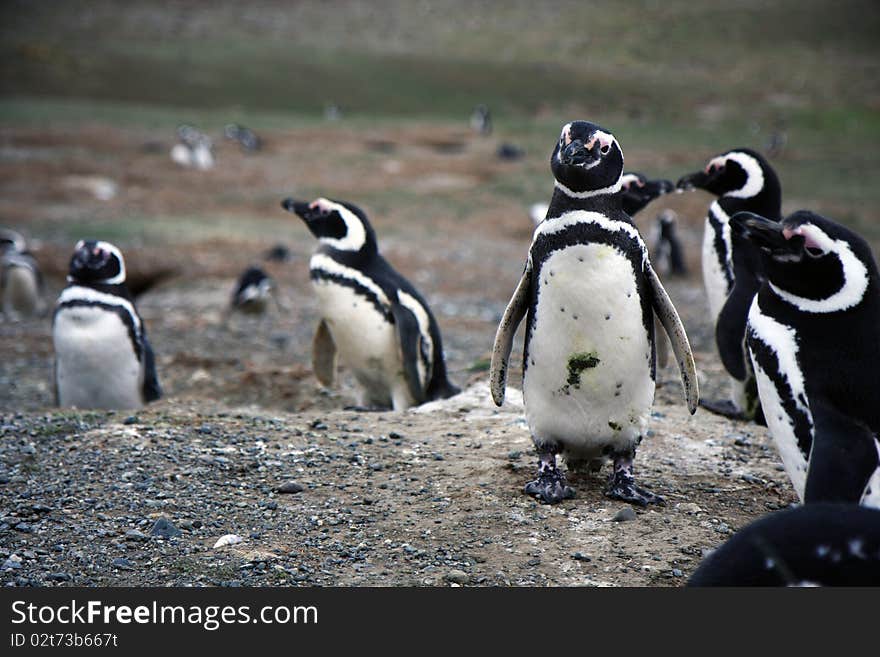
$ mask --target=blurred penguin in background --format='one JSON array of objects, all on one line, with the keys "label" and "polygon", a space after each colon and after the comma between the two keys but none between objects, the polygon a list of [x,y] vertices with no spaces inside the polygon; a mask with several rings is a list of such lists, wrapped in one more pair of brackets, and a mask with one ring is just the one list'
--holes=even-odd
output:
[{"label": "blurred penguin in background", "polygon": [[5,319],[14,321],[44,313],[46,309],[43,279],[36,260],[28,250],[26,241],[22,235],[10,229],[0,229],[0,315]]},{"label": "blurred penguin in background", "polygon": [[654,231],[653,250],[651,258],[656,270],[663,275],[676,276],[686,276],[688,272],[685,261],[683,248],[677,234],[677,214],[672,210],[666,209],[658,214]]}]

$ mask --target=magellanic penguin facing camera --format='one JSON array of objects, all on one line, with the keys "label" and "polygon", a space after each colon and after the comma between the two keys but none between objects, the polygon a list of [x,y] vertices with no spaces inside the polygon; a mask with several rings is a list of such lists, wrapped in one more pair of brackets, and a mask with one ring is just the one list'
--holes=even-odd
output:
[{"label": "magellanic penguin facing camera", "polygon": [[594,468],[607,459],[614,461],[607,495],[639,505],[663,501],[660,497],[636,485],[632,468],[635,451],[646,430],[655,392],[654,312],[669,335],[680,367],[689,410],[695,411],[698,398],[697,378],[689,343],[677,313],[650,264],[645,246],[633,223],[621,208],[622,151],[614,135],[594,124],[579,120],[565,125],[550,160],[556,182],[547,217],[536,229],[522,276],[497,330],[490,371],[491,393],[499,407],[504,399],[509,358],[517,326],[526,317],[523,386],[526,416],[539,459],[538,478],[526,485],[525,492],[552,504],[574,495],[557,465],[555,456],[562,452],[571,468],[584,463]]},{"label": "magellanic penguin facing camera", "polygon": [[859,235],[835,222],[808,211],[795,212],[780,223],[747,212],[733,215],[732,230],[758,247],[767,277],[750,307],[747,330],[748,346],[767,423],[798,496],[806,503],[822,501],[859,503],[880,508],[880,392],[875,373],[880,367],[880,283],[872,250]]},{"label": "magellanic penguin facing camera", "polygon": [[880,586],[880,511],[850,504],[816,503],[775,512],[749,524],[703,561],[688,581],[688,586]]},{"label": "magellanic penguin facing camera", "polygon": [[729,151],[712,158],[702,170],[682,177],[676,184],[679,189],[701,189],[719,197],[710,205],[705,223],[702,253],[702,273],[712,319],[715,326],[716,342],[723,365],[730,375],[730,400],[701,400],[701,405],[709,411],[733,418],[763,421],[754,378],[744,344],[745,325],[749,307],[761,281],[760,259],[751,244],[731,234],[729,220],[734,213],[742,211],[753,212],[774,220],[781,219],[781,187],[776,173],[763,156],[753,150],[741,148]]},{"label": "magellanic penguin facing camera", "polygon": [[281,204],[285,209],[298,215],[318,239],[320,245],[310,260],[310,274],[322,316],[313,343],[313,367],[317,378],[325,386],[332,386],[335,380],[337,351],[343,363],[351,370],[362,389],[361,406],[375,408],[391,408],[398,411],[432,400],[450,397],[460,390],[448,381],[439,327],[425,300],[379,253],[375,233],[363,210],[349,203],[320,198],[310,203],[287,199]]},{"label": "magellanic penguin facing camera", "polygon": [[125,283],[126,273],[123,256],[117,247],[105,241],[79,241],[76,246],[69,267],[68,284],[57,301],[53,319],[53,337],[55,353],[55,384],[57,405],[68,407],[111,409],[137,409],[161,396],[152,348],[147,340],[143,323]]},{"label": "magellanic penguin facing camera", "polygon": [[24,237],[15,231],[7,229],[0,229],[0,316],[6,319],[13,320],[43,314],[47,308],[44,299],[44,282],[37,261],[28,250]]}]

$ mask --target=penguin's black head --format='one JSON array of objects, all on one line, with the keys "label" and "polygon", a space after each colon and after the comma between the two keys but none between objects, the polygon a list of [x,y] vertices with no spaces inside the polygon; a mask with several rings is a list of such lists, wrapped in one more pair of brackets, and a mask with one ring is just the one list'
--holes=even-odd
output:
[{"label": "penguin's black head", "polygon": [[74,252],[70,262],[68,281],[85,284],[119,285],[125,283],[126,277],[125,263],[121,251],[114,245],[108,242],[91,240],[81,240],[76,244]]},{"label": "penguin's black head", "polygon": [[376,250],[375,234],[364,212],[360,208],[349,203],[319,198],[309,203],[289,198],[282,201],[282,208],[299,216],[321,243],[337,250],[353,252]]},{"label": "penguin's black head", "polygon": [[852,307],[861,301],[871,279],[876,279],[876,265],[870,247],[859,235],[835,222],[812,212],[802,210],[794,213],[779,223],[753,213],[741,212],[731,217],[731,228],[734,233],[744,237],[760,249],[769,281],[775,287],[778,294],[803,310],[811,312],[830,312]]},{"label": "penguin's black head", "polygon": [[239,279],[235,290],[233,294],[232,302],[233,306],[246,306],[252,303],[258,303],[267,299],[269,294],[274,286],[274,282],[263,269],[257,266],[251,266],[243,272]]},{"label": "penguin's black head", "polygon": [[642,173],[626,172],[621,176],[621,190],[623,194],[623,203],[624,211],[631,216],[643,208],[654,199],[676,189],[670,181],[661,179],[649,180]]},{"label": "penguin's black head", "polygon": [[615,193],[618,189],[623,170],[623,153],[616,139],[611,133],[596,125],[585,121],[574,121],[563,126],[559,139],[551,156],[551,169],[557,182],[557,187],[570,196],[581,197],[593,196],[604,193]]},{"label": "penguin's black head", "polygon": [[683,190],[702,189],[719,197],[724,196],[739,198],[752,198],[766,192],[774,192],[778,195],[779,184],[775,172],[763,156],[751,149],[738,148],[712,158],[702,170],[684,176],[678,180],[676,187]]}]

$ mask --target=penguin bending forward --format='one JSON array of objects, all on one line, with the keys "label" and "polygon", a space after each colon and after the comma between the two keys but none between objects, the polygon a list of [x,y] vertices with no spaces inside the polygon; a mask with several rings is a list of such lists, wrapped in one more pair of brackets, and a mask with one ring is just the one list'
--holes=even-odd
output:
[{"label": "penguin bending forward", "polygon": [[795,212],[780,223],[749,213],[735,214],[731,222],[732,230],[759,248],[766,277],[748,313],[747,340],[767,423],[798,496],[806,503],[825,501],[880,506],[880,389],[874,377],[880,365],[880,283],[877,266],[869,246],[859,235],[835,222],[808,211]]},{"label": "penguin bending forward", "polygon": [[640,505],[662,502],[662,498],[636,485],[632,468],[635,451],[646,430],[655,392],[654,312],[658,316],[671,341],[681,371],[688,407],[693,414],[699,397],[694,363],[688,340],[677,313],[650,264],[645,246],[635,226],[621,208],[622,151],[614,135],[594,124],[579,120],[565,125],[550,160],[556,182],[547,217],[535,230],[525,269],[497,330],[490,371],[491,393],[499,407],[504,399],[509,358],[517,326],[526,317],[523,386],[526,416],[539,459],[537,479],[527,484],[524,491],[552,504],[575,494],[556,464],[556,455],[562,452],[570,468],[586,463],[594,468],[610,458],[614,466],[606,495]]},{"label": "penguin bending forward", "polygon": [[688,586],[880,586],[880,511],[848,504],[819,503],[771,513],[747,525],[703,561],[688,581]]},{"label": "penguin bending forward", "polygon": [[701,400],[700,405],[710,411],[728,417],[763,422],[754,377],[744,344],[745,323],[750,304],[761,283],[760,259],[751,244],[731,234],[729,223],[731,215],[740,211],[754,212],[774,220],[781,219],[781,188],[777,175],[765,158],[753,150],[740,148],[713,157],[702,170],[682,177],[676,184],[679,189],[702,189],[719,197],[710,205],[705,223],[702,253],[702,272],[712,320],[715,325],[716,344],[723,364],[730,376],[730,400]]},{"label": "penguin bending forward", "polygon": [[56,401],[59,406],[101,409],[136,409],[162,396],[156,372],[154,354],[146,336],[144,325],[126,285],[126,272],[123,256],[117,247],[105,241],[79,241],[76,246],[69,267],[68,284],[59,297],[53,316],[53,338],[55,354],[55,379]]},{"label": "penguin bending forward", "polygon": [[621,178],[622,202],[623,212],[632,217],[655,199],[672,191],[676,188],[670,181],[663,179],[649,179],[639,172],[625,172]]},{"label": "penguin bending forward", "polygon": [[439,326],[425,300],[379,253],[375,233],[363,211],[352,204],[320,198],[310,203],[289,199],[282,202],[283,208],[298,215],[318,239],[320,245],[310,260],[310,274],[322,317],[313,341],[313,369],[318,380],[327,387],[334,385],[337,353],[352,372],[362,389],[361,407],[390,408],[399,411],[432,400],[449,397],[461,391],[448,380]]}]

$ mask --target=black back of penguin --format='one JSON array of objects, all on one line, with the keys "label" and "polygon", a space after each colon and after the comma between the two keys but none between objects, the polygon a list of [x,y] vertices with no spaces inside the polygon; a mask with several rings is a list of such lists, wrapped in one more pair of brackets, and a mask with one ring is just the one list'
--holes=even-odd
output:
[{"label": "black back of penguin", "polygon": [[880,510],[844,504],[814,504],[777,512],[757,520],[740,530],[728,541],[704,560],[688,581],[688,586],[875,586],[880,585]]},{"label": "black back of penguin", "polygon": [[[318,251],[341,265],[359,271],[382,290],[389,299],[398,299],[398,292],[402,292],[416,300],[427,315],[432,345],[432,374],[425,391],[426,400],[450,397],[461,390],[448,380],[440,331],[435,318],[424,298],[407,279],[397,272],[379,252],[376,234],[364,211],[355,205],[344,201],[330,200],[329,204],[339,204],[354,216],[357,222],[348,221],[338,212],[321,207],[323,199],[310,203],[287,199],[281,203],[283,208],[300,216],[314,235],[322,242]],[[367,290],[361,290],[378,307],[382,304]],[[382,309],[388,321],[393,323],[394,319],[388,309]],[[312,277],[325,275],[312,270]]]}]

